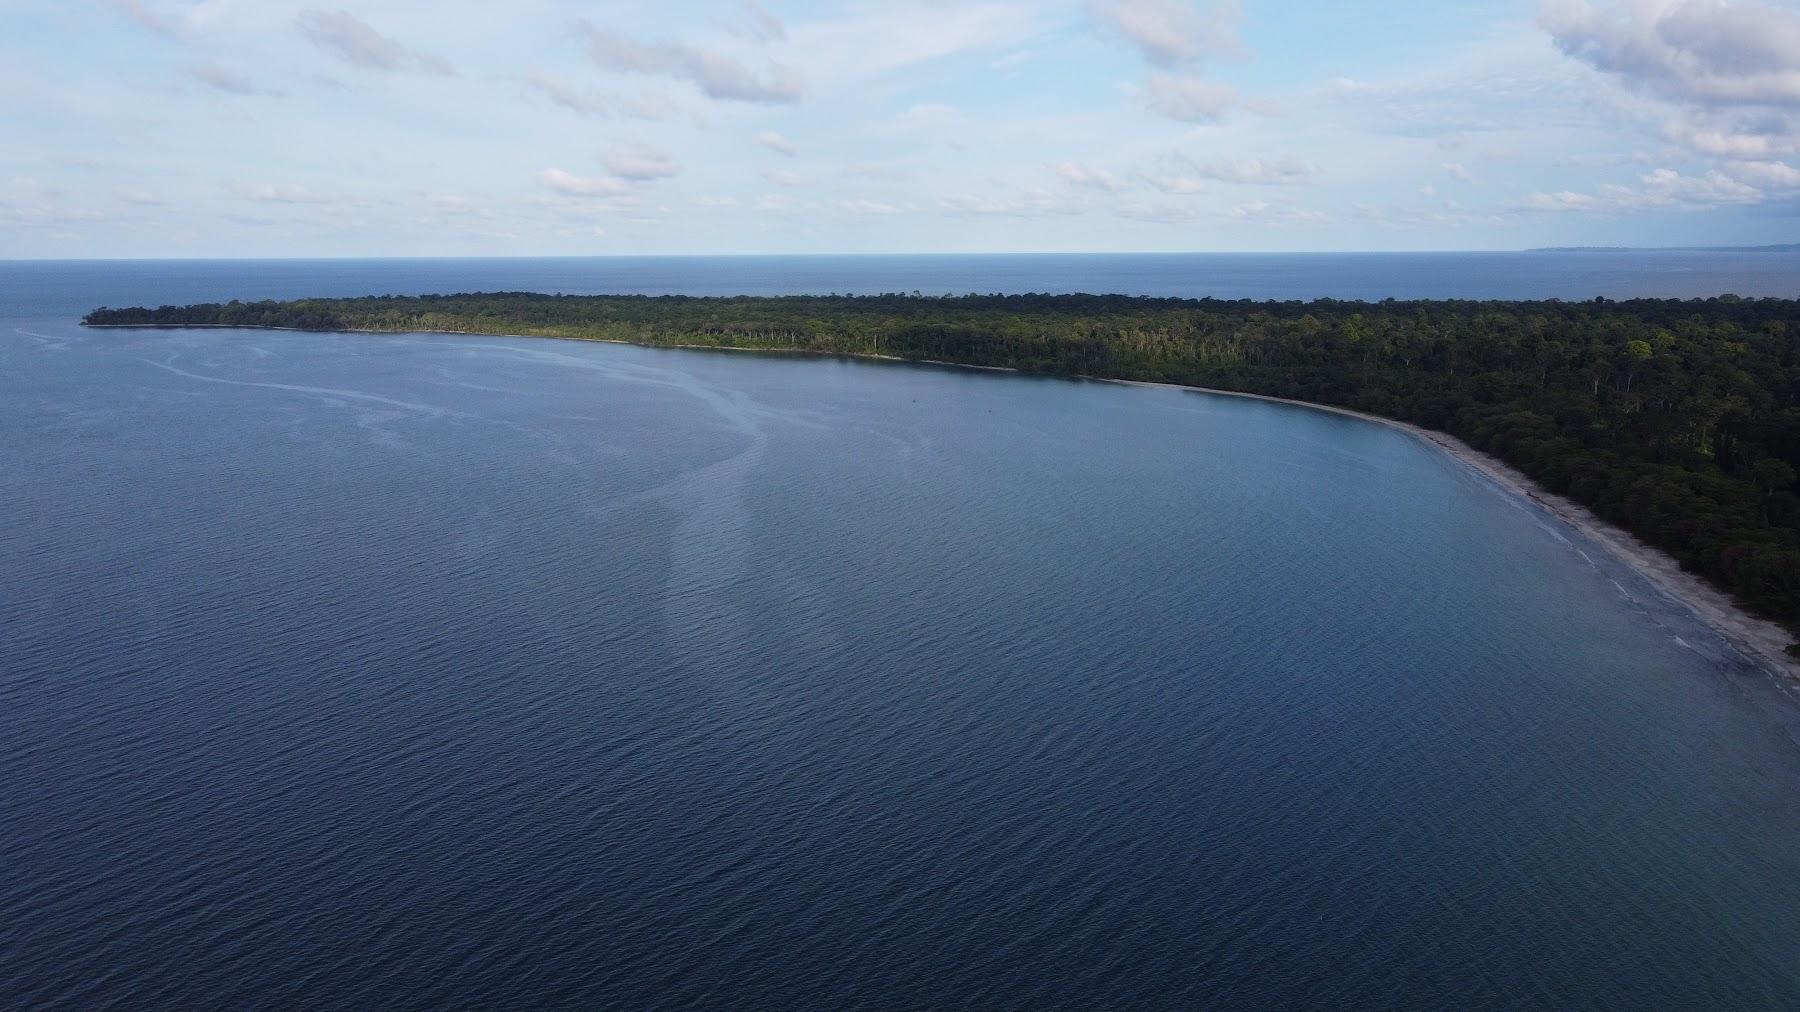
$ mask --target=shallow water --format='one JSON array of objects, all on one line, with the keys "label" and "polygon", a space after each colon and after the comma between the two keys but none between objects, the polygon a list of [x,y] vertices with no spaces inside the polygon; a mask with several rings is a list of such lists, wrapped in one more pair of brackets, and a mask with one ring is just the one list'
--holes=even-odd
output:
[{"label": "shallow water", "polygon": [[[396,269],[184,265],[0,269],[0,503],[0,1005],[26,1007],[626,1005],[923,1006],[1788,1006],[1800,1001],[1800,705],[1581,538],[1401,432],[1317,411],[1193,393],[876,363],[503,339],[217,331],[81,332],[70,315],[97,303],[390,290]],[[537,287],[437,265],[406,278],[458,288]]]}]

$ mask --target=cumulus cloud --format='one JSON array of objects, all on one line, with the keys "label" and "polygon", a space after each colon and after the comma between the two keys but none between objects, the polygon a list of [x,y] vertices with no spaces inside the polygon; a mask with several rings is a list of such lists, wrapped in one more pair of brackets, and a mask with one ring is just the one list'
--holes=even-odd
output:
[{"label": "cumulus cloud", "polygon": [[[1241,14],[1237,0],[1220,0],[1201,9],[1183,0],[1093,0],[1089,7],[1096,18],[1114,34],[1130,42],[1150,65],[1162,69],[1151,76],[1144,93],[1147,106],[1154,112],[1183,122],[1208,123],[1220,121],[1228,110],[1241,103],[1236,88],[1198,76],[1192,68],[1206,58],[1239,52],[1236,30]],[[1274,107],[1257,101],[1258,112],[1273,113]]]},{"label": "cumulus cloud", "polygon": [[346,11],[326,11],[307,9],[296,15],[296,24],[301,34],[319,48],[347,64],[363,69],[390,72],[412,72],[440,76],[454,75],[454,68],[443,57],[410,49],[382,34]]},{"label": "cumulus cloud", "polygon": [[1175,120],[1196,123],[1211,123],[1219,121],[1238,100],[1238,93],[1234,87],[1188,75],[1155,74],[1151,77],[1147,92],[1147,103],[1152,110]]},{"label": "cumulus cloud", "polygon": [[1113,192],[1120,192],[1129,188],[1129,183],[1118,176],[1103,169],[1066,162],[1050,166],[1052,170],[1065,181],[1071,185]]},{"label": "cumulus cloud", "polygon": [[618,196],[628,191],[629,187],[624,181],[613,177],[584,177],[575,175],[559,168],[552,167],[544,170],[539,176],[540,182],[557,193],[568,197],[589,198]]},{"label": "cumulus cloud", "polygon": [[1135,46],[1146,60],[1157,66],[1170,68],[1195,62],[1206,57],[1234,53],[1238,50],[1236,30],[1242,15],[1236,1],[1212,3],[1204,11],[1180,0],[1104,0],[1093,5],[1093,12],[1100,21]]},{"label": "cumulus cloud", "polygon": [[580,19],[574,23],[587,40],[590,58],[599,66],[613,71],[665,76],[689,82],[713,99],[763,103],[794,103],[800,101],[804,90],[798,77],[787,69],[772,63],[761,73],[735,58],[718,52],[667,41],[641,41]]},{"label": "cumulus cloud", "polygon": [[1800,13],[1754,3],[1732,3],[1725,0],[1633,0],[1617,7],[1599,8],[1584,0],[1546,0],[1539,22],[1562,52],[1610,78],[1651,106],[1663,137],[1708,158],[1760,160],[1792,154],[1800,145]]},{"label": "cumulus cloud", "polygon": [[643,145],[616,145],[606,149],[602,157],[602,162],[613,175],[626,180],[645,181],[670,177],[679,173],[680,167],[668,153]]},{"label": "cumulus cloud", "polygon": [[1719,171],[1711,171],[1699,176],[1686,176],[1672,169],[1659,169],[1642,177],[1644,198],[1654,206],[1677,203],[1711,206],[1720,204],[1753,203],[1762,199],[1763,195],[1759,189]]},{"label": "cumulus cloud", "polygon": [[1539,21],[1562,52],[1630,85],[1685,102],[1800,105],[1800,18],[1790,12],[1753,4],[1733,4],[1720,0],[1678,0],[1674,3],[1639,0],[1615,8],[1599,9],[1584,0],[1551,0],[1543,6]]},{"label": "cumulus cloud", "polygon": [[758,143],[769,149],[791,157],[797,155],[798,151],[797,146],[789,139],[776,131],[764,131],[757,136]]},{"label": "cumulus cloud", "polygon": [[1477,181],[1467,168],[1461,162],[1446,162],[1440,167],[1450,176],[1464,183],[1474,185]]},{"label": "cumulus cloud", "polygon": [[1735,178],[1751,185],[1777,189],[1789,189],[1800,188],[1800,170],[1780,161],[1735,161],[1728,164],[1725,171]]},{"label": "cumulus cloud", "polygon": [[1664,122],[1661,131],[1663,138],[1708,156],[1737,159],[1761,159],[1786,155],[1800,149],[1800,136],[1785,119],[1778,117],[1764,118],[1760,120],[1741,118],[1734,122],[1729,116],[1689,116]]},{"label": "cumulus cloud", "polygon": [[[1513,204],[1513,209],[1521,211],[1607,213],[1661,209],[1702,208],[1736,204],[1752,204],[1765,199],[1764,190],[1716,169],[1699,175],[1686,175],[1674,169],[1661,168],[1642,176],[1635,187],[1608,183],[1592,193],[1568,191],[1532,192]],[[1778,175],[1780,170],[1771,168],[1759,171]]]},{"label": "cumulus cloud", "polygon": [[808,185],[808,180],[798,173],[791,170],[767,170],[763,174],[766,179],[775,184],[788,187],[802,187]]}]

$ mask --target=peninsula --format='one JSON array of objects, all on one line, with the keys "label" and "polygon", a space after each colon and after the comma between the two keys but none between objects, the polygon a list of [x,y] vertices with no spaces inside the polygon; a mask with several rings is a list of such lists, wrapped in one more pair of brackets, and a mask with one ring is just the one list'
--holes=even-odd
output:
[{"label": "peninsula", "polygon": [[[1370,415],[1449,436],[1504,463],[1548,494],[1543,499],[1582,508],[1665,554],[1752,613],[1800,634],[1800,301],[1727,297],[1705,300],[1262,302],[1075,295],[701,297],[573,296],[513,293],[250,302],[96,310],[83,319],[90,326],[221,326],[336,331],[481,333],[682,346],[860,355],[1197,387],[1300,401]],[[1787,644],[1790,673],[1800,644]]]}]

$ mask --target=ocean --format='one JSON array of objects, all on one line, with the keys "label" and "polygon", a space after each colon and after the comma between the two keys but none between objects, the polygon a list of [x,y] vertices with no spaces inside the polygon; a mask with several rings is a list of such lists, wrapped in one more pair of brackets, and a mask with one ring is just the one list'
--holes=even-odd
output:
[{"label": "ocean", "polygon": [[0,1006],[24,1008],[480,1008],[1783,1007],[1800,1004],[1800,699],[1578,534],[1402,431],[1305,408],[1191,392],[893,363],[462,336],[82,330],[78,315],[102,304],[503,289],[579,292],[1114,291],[1235,298],[1793,295],[1800,255],[1548,253],[1458,255],[0,263]]}]

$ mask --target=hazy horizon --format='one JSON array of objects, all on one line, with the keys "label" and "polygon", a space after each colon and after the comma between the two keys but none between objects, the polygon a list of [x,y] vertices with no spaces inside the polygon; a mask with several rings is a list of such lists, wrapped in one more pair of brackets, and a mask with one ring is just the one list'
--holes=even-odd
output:
[{"label": "hazy horizon", "polygon": [[897,258],[1119,257],[1302,256],[1360,256],[1498,255],[1549,252],[1745,252],[1787,252],[1791,244],[1777,243],[1750,245],[1700,243],[1678,246],[1633,246],[1598,244],[1540,247],[1474,249],[1278,249],[1249,251],[1215,250],[1002,250],[958,252],[923,250],[827,250],[786,253],[768,252],[711,253],[697,252],[654,253],[478,254],[407,255],[349,254],[273,256],[176,256],[4,257],[0,263],[138,261],[180,261],[441,260],[647,259],[892,257]]}]

